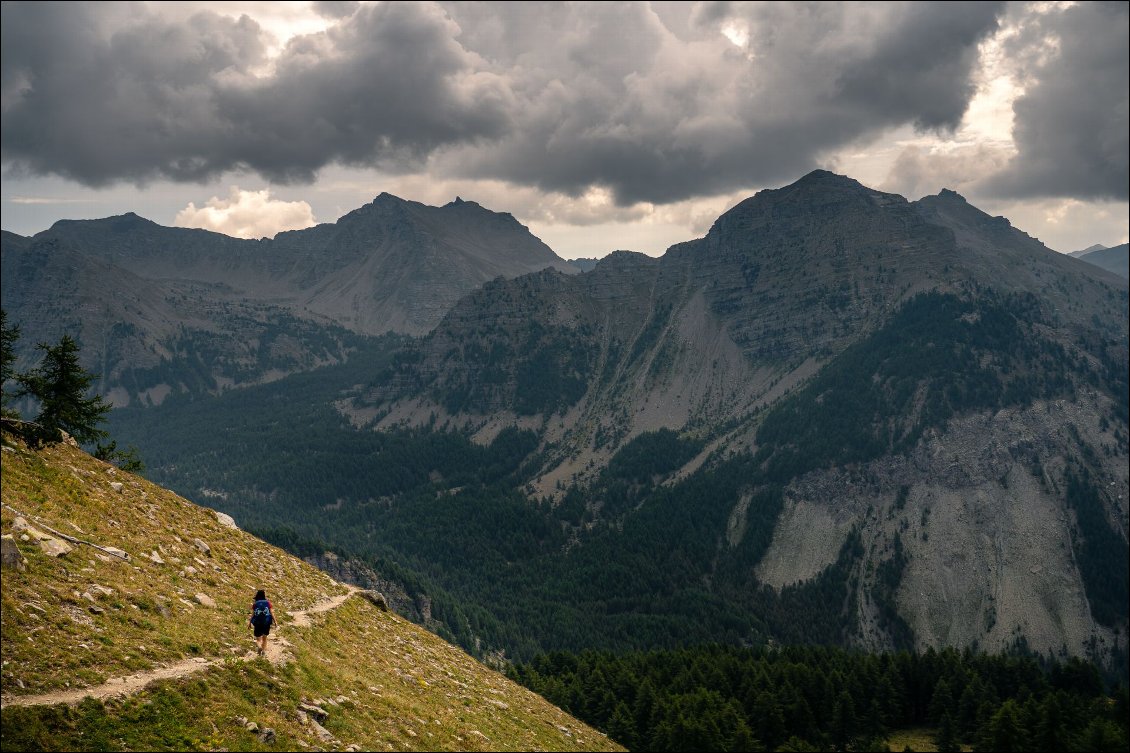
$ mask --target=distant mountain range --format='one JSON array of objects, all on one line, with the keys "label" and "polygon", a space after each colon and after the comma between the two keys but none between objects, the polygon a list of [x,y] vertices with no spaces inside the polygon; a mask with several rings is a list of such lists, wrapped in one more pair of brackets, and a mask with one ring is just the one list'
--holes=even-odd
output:
[{"label": "distant mountain range", "polygon": [[[487,283],[460,299],[432,330],[359,374],[356,368],[319,371],[189,411],[122,414],[122,437],[132,428],[159,459],[153,472],[188,496],[207,496],[295,547],[328,545],[402,575],[447,626],[464,644],[482,641],[521,655],[548,648],[641,648],[698,641],[839,643],[872,649],[953,645],[1092,655],[1116,667],[1125,662],[1127,625],[1127,501],[1130,497],[1127,280],[1055,251],[949,191],[912,202],[818,170],[787,187],[759,192],[720,217],[704,238],[675,245],[659,258],[616,251],[581,275],[549,269]],[[304,409],[298,435],[275,414],[316,392],[323,407]]]},{"label": "distant mountain range", "polygon": [[369,336],[391,333],[419,335],[429,331],[461,296],[494,277],[511,277],[549,267],[568,272],[576,271],[513,218],[458,199],[442,207],[432,207],[384,194],[333,223],[280,234],[272,240],[242,240],[203,230],[164,227],[133,214],[90,221],[62,221],[29,239],[5,231],[0,248],[3,304],[12,321],[22,324],[25,361],[36,341],[53,341],[65,331],[79,338],[102,387],[119,406],[134,400],[156,404],[171,392],[213,391],[237,384],[255,383],[342,360]]},{"label": "distant mountain range", "polygon": [[1071,253],[1070,255],[1119,275],[1124,278],[1130,278],[1130,244],[1123,244],[1113,247],[1107,247],[1097,244],[1085,249]]}]

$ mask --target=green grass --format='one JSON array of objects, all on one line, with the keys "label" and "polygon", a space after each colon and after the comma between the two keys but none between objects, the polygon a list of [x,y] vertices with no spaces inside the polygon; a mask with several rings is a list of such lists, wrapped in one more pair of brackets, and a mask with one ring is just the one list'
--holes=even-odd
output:
[{"label": "green grass", "polygon": [[[182,679],[159,682],[126,699],[86,700],[75,706],[4,707],[0,745],[5,750],[286,750],[357,745],[369,750],[616,750],[616,744],[422,628],[355,597],[336,610],[311,616],[311,628],[291,626],[288,614],[346,590],[323,573],[244,532],[219,526],[213,514],[137,477],[117,471],[74,448],[59,444],[36,453],[23,447],[3,455],[2,501],[63,532],[130,552],[131,562],[101,557],[84,545],[58,559],[44,556],[32,542],[18,543],[29,564],[25,572],[5,570],[0,597],[3,656],[2,688],[5,698],[94,684],[195,656],[226,661]],[[286,640],[289,661],[276,667],[264,659],[242,659],[253,643],[246,622],[252,594],[263,587],[273,601],[279,622],[271,640]],[[325,744],[295,717],[295,708],[301,701],[342,698],[324,725],[341,743]],[[241,716],[276,730],[277,741],[269,746],[235,722]],[[97,598],[98,615],[84,596],[94,583],[114,590]],[[186,605],[199,590],[216,600],[216,609]],[[3,509],[0,530],[10,533],[16,515]],[[198,536],[211,546],[212,557],[203,556],[191,542]],[[158,548],[164,565],[139,556]],[[125,484],[121,495],[109,486],[111,480]],[[187,564],[199,571],[180,575]]]}]

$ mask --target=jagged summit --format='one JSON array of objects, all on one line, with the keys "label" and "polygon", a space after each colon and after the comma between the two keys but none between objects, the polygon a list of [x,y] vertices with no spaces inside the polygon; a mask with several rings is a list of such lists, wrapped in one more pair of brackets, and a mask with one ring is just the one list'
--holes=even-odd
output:
[{"label": "jagged summit", "polygon": [[621,249],[613,251],[596,261],[595,267],[607,271],[628,271],[652,266],[658,263],[657,259],[644,253]]},{"label": "jagged summit", "polygon": [[131,211],[124,214],[102,218],[78,220],[63,219],[56,222],[46,231],[36,236],[45,234],[71,234],[78,232],[93,230],[97,232],[105,232],[122,234],[150,229],[156,227],[163,227],[154,222]]},{"label": "jagged summit", "polygon": [[823,170],[814,170],[795,182],[782,188],[763,190],[739,203],[718,218],[710,229],[708,236],[747,232],[772,225],[801,221],[810,218],[826,221],[860,212],[864,213],[887,207],[903,207],[908,203],[903,197],[870,189],[852,178]]}]

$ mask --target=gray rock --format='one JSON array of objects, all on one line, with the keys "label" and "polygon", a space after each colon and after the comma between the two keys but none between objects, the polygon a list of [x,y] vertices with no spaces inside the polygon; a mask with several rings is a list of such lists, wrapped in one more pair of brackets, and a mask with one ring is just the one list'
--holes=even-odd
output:
[{"label": "gray rock", "polygon": [[124,487],[123,483],[119,482],[111,482],[110,487],[116,492],[120,494],[123,492]]},{"label": "gray rock", "polygon": [[130,560],[130,555],[123,550],[113,547],[106,546],[108,547],[104,547],[105,551],[124,560]]},{"label": "gray rock", "polygon": [[382,611],[388,611],[388,604],[383,594],[374,590],[368,589],[359,591],[359,595],[373,604]]},{"label": "gray rock", "polygon": [[325,709],[313,704],[301,703],[298,707],[299,711],[303,712],[312,718],[317,722],[324,722],[328,717],[328,713]]},{"label": "gray rock", "polygon": [[9,569],[14,569],[21,572],[26,570],[27,563],[16,543],[14,538],[11,534],[7,534],[0,537],[2,544],[0,550],[0,556],[2,556],[2,568],[6,570]]},{"label": "gray rock", "polygon": [[165,561],[160,556],[157,550],[153,550],[148,556],[150,560],[156,564],[165,564]]},{"label": "gray rock", "polygon": [[73,550],[73,547],[61,540],[56,538],[46,538],[38,541],[38,545],[43,552],[49,556],[54,557],[59,557],[64,556]]},{"label": "gray rock", "polygon": [[259,734],[259,728],[256,722],[250,721],[245,724],[245,728],[250,732],[254,734]]},{"label": "gray rock", "polygon": [[19,516],[13,521],[12,528],[14,532],[21,532],[28,531],[30,527],[25,518]]},{"label": "gray rock", "polygon": [[335,741],[334,736],[318,722],[311,719],[309,725],[319,739],[323,742],[330,743]]},{"label": "gray rock", "polygon": [[276,742],[276,731],[272,728],[265,728],[260,731],[258,736],[261,743],[272,744]]},{"label": "gray rock", "polygon": [[210,608],[216,608],[216,602],[212,598],[205,594],[201,593],[196,593],[194,596],[195,601],[203,606]]},{"label": "gray rock", "polygon": [[214,511],[217,521],[222,525],[229,528],[238,529],[238,526],[234,520],[230,515],[218,511]]},{"label": "gray rock", "polygon": [[101,607],[94,604],[91,604],[87,609],[93,614],[98,615],[103,614],[105,610]]},{"label": "gray rock", "polygon": [[194,546],[207,556],[211,556],[211,551],[210,546],[206,542],[199,538],[194,538],[193,542]]},{"label": "gray rock", "polygon": [[238,716],[233,719],[240,726],[245,728],[248,723],[248,719],[242,716]]}]

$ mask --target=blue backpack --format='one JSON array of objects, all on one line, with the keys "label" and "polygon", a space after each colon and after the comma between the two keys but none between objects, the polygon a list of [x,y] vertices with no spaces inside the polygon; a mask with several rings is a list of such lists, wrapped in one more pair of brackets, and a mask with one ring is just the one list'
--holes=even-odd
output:
[{"label": "blue backpack", "polygon": [[271,626],[273,620],[269,603],[267,600],[258,600],[254,602],[251,623],[256,627],[262,628]]}]

